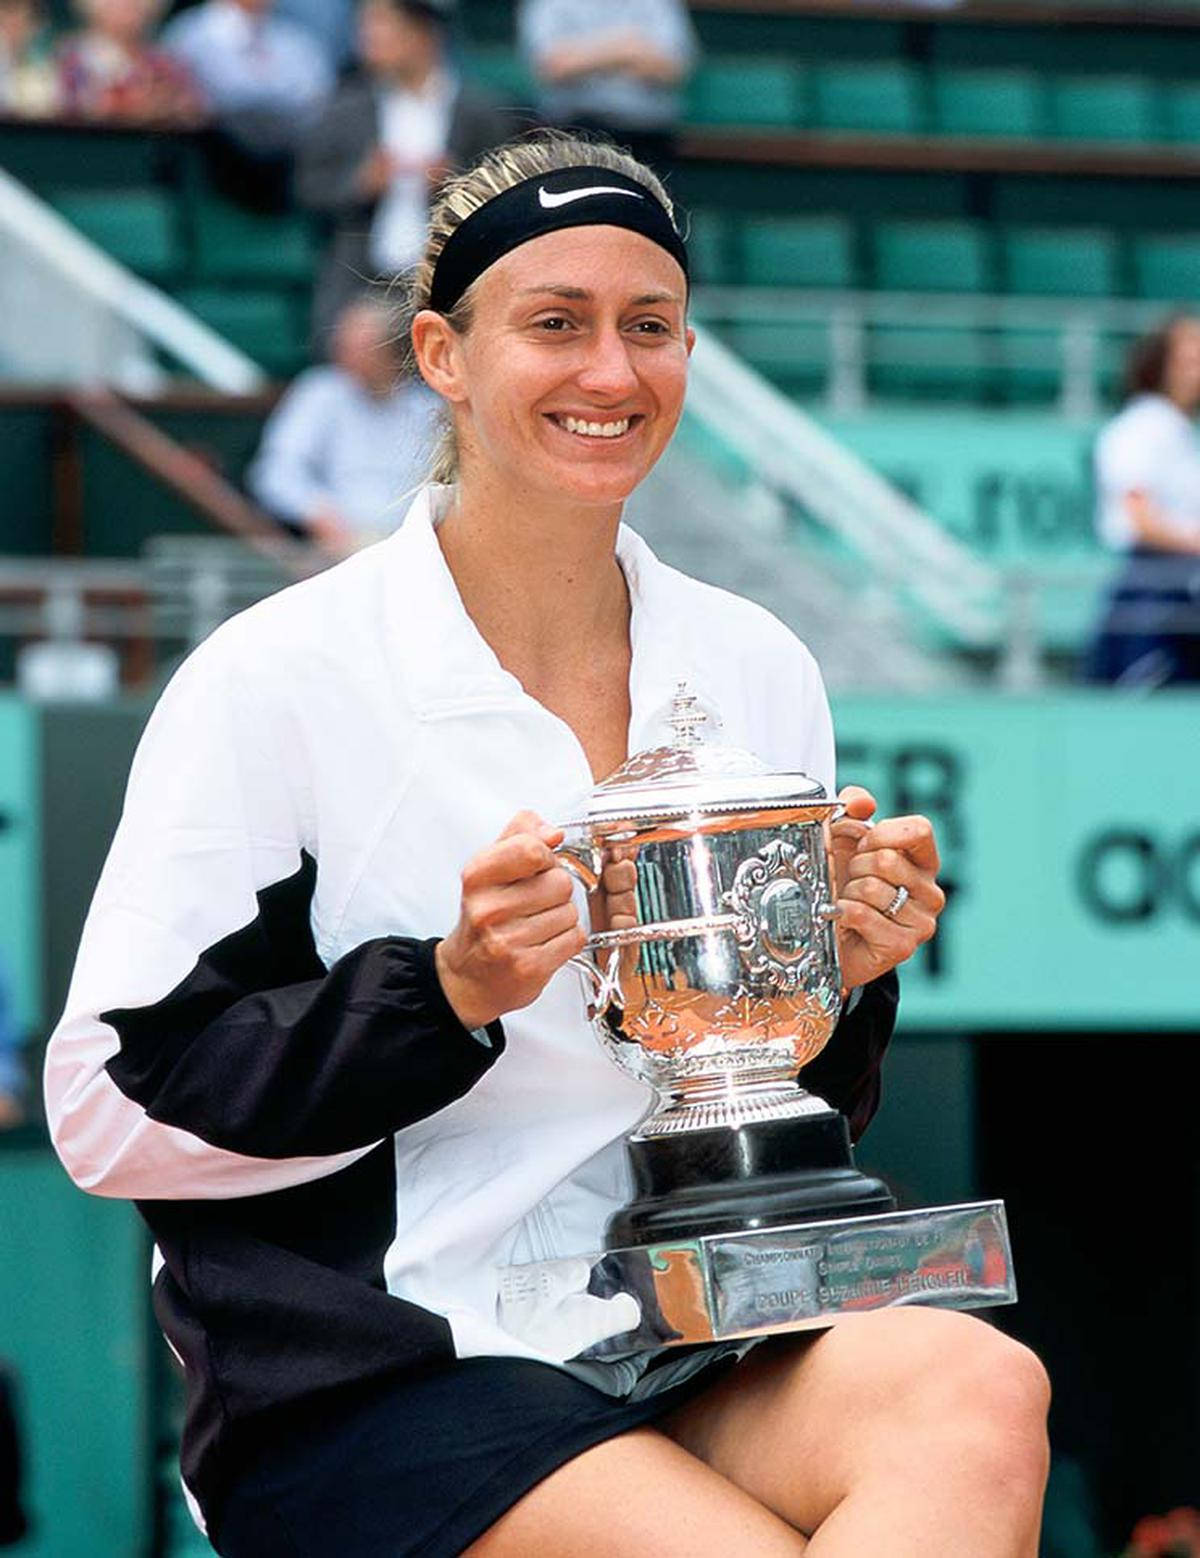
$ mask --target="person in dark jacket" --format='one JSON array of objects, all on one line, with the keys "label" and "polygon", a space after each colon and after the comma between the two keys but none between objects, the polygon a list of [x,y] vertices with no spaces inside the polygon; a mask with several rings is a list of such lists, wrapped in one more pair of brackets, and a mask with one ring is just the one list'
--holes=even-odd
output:
[{"label": "person in dark jacket", "polygon": [[470,164],[517,129],[514,111],[455,74],[447,55],[447,29],[452,10],[451,0],[363,0],[358,15],[358,48],[364,72],[344,82],[302,146],[296,185],[300,202],[329,221],[332,233],[317,282],[313,313],[313,349],[318,358],[328,356],[333,322],[355,294],[372,284],[385,284],[417,263],[426,232],[430,194],[450,171]]}]

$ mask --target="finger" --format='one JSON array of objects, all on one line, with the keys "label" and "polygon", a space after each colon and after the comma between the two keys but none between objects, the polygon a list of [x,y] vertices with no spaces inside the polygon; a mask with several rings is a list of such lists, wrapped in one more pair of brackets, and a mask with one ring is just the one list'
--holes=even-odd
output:
[{"label": "finger", "polygon": [[562,841],[563,829],[546,822],[536,813],[530,810],[522,810],[513,817],[500,833],[499,839],[527,833],[539,838],[552,846]]},{"label": "finger", "polygon": [[528,832],[505,836],[473,858],[463,870],[463,889],[468,893],[489,887],[522,882],[544,872],[563,870],[556,856],[543,840]]},{"label": "finger", "polygon": [[520,919],[513,919],[506,929],[513,947],[543,947],[558,936],[564,935],[571,930],[580,929],[580,913],[574,904],[560,904],[553,908],[543,908],[534,915],[522,915]]},{"label": "finger", "polygon": [[935,874],[940,867],[940,859],[932,825],[924,816],[915,815],[886,819],[875,824],[858,846],[858,853],[881,848],[889,848],[901,851],[918,865]]},{"label": "finger", "polygon": [[895,850],[884,849],[861,852],[852,857],[843,873],[842,892],[848,890],[850,884],[859,881],[878,880],[887,890],[890,898],[898,887],[905,886],[911,898],[930,911],[940,913],[946,904],[945,894],[931,874],[914,863],[907,855]]},{"label": "finger", "polygon": [[502,883],[486,889],[473,900],[472,909],[478,923],[493,926],[522,919],[541,912],[572,904],[573,898],[573,879],[562,867],[556,866],[523,879]]},{"label": "finger", "polygon": [[838,793],[838,799],[844,807],[846,816],[852,819],[868,819],[873,816],[877,808],[876,798],[862,786],[854,785],[846,785]]},{"label": "finger", "polygon": [[[918,940],[927,940],[935,933],[938,915],[924,906],[913,896],[909,897],[895,914],[889,914],[888,909],[895,900],[896,890],[892,883],[875,878],[867,878],[848,883],[839,904],[844,907],[849,901],[867,905],[890,923],[901,927],[915,934]],[[870,927],[877,934],[879,927]]]}]

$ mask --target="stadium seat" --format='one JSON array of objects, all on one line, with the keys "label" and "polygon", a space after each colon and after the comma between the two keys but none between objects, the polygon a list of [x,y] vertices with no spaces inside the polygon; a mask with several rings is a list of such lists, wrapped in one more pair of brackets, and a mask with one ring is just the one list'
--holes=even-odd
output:
[{"label": "stadium seat", "polygon": [[1132,263],[1135,295],[1144,298],[1193,303],[1200,301],[1200,234],[1141,234],[1132,239]]},{"label": "stadium seat", "polygon": [[181,292],[177,299],[219,334],[246,353],[252,360],[277,377],[289,377],[305,365],[308,359],[304,329],[291,298],[284,292],[243,289],[231,290],[209,287],[194,287]]},{"label": "stadium seat", "polygon": [[986,230],[972,223],[952,221],[932,222],[892,221],[877,223],[873,236],[876,287],[886,290],[985,292],[992,290],[991,256]]},{"label": "stadium seat", "polygon": [[54,206],[67,221],[121,264],[156,282],[168,281],[181,271],[182,254],[173,202],[163,190],[151,189],[60,190],[50,198]]},{"label": "stadium seat", "polygon": [[1039,79],[1031,72],[1012,70],[964,70],[943,68],[934,72],[931,87],[933,127],[937,133],[947,135],[1034,138],[1042,134],[1042,103]]},{"label": "stadium seat", "polygon": [[748,218],[740,230],[741,278],[748,285],[849,288],[855,284],[852,228],[848,222],[838,216],[785,217],[760,217]]},{"label": "stadium seat", "polygon": [[1155,96],[1149,82],[1141,77],[1112,75],[1108,76],[1062,76],[1050,82],[1048,99],[1050,132],[1064,138],[1109,142],[1144,142],[1154,140],[1158,133]]},{"label": "stadium seat", "polygon": [[986,400],[994,380],[992,355],[986,333],[972,328],[941,327],[916,321],[912,324],[881,324],[872,326],[868,333],[868,384],[872,394],[899,399]]},{"label": "stadium seat", "polygon": [[799,397],[810,396],[821,391],[826,385],[829,368],[829,338],[827,326],[816,322],[787,322],[756,320],[724,324],[719,333],[724,342],[785,393]]},{"label": "stadium seat", "polygon": [[310,286],[316,265],[311,226],[307,218],[299,213],[260,215],[214,199],[197,200],[193,211],[195,250],[194,272],[197,282],[253,282]]},{"label": "stadium seat", "polygon": [[1002,233],[1000,241],[1002,287],[1007,291],[1019,295],[1079,297],[1108,297],[1119,291],[1117,239],[1110,230],[1089,228],[1017,229]]},{"label": "stadium seat", "polygon": [[691,210],[686,239],[691,269],[694,280],[700,284],[723,285],[740,279],[735,270],[732,249],[730,218],[726,212],[710,208]]},{"label": "stadium seat", "polygon": [[1175,82],[1163,84],[1160,88],[1159,102],[1163,120],[1163,131],[1168,139],[1175,142],[1200,144],[1200,85],[1193,82]]},{"label": "stadium seat", "polygon": [[525,61],[511,48],[476,48],[469,51],[466,60],[466,68],[469,79],[491,89],[495,94],[512,103],[529,104],[534,101],[535,93],[534,82]]},{"label": "stadium seat", "polygon": [[815,127],[833,130],[854,130],[869,133],[918,133],[924,128],[920,78],[911,66],[901,62],[880,61],[832,64],[821,67],[814,75],[813,123]]},{"label": "stadium seat", "polygon": [[792,127],[805,122],[805,82],[802,70],[786,60],[764,57],[711,57],[700,64],[688,87],[686,117],[695,124],[732,125],[743,127]]}]

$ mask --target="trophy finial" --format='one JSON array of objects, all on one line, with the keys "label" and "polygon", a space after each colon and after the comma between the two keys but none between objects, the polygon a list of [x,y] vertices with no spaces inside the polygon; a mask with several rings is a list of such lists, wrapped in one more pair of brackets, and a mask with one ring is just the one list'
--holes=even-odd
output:
[{"label": "trophy finial", "polygon": [[686,681],[679,681],[671,705],[671,711],[668,720],[673,732],[673,744],[676,748],[687,749],[699,745],[701,740],[699,732],[701,726],[708,723],[708,715],[697,706],[697,699],[690,691]]}]

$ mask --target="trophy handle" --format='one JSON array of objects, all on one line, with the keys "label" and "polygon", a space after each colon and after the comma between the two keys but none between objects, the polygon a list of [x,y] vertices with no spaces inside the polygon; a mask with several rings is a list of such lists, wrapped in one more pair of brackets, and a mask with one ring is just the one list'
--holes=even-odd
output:
[{"label": "trophy handle", "polygon": [[595,1015],[606,1009],[610,1004],[623,1009],[625,1003],[620,981],[620,947],[611,947],[605,969],[599,967],[587,950],[569,959],[568,964],[583,974],[590,989],[589,1003]]},{"label": "trophy handle", "polygon": [[579,841],[568,836],[553,852],[564,866],[584,887],[589,894],[599,886],[603,867],[599,851],[588,840]]}]

